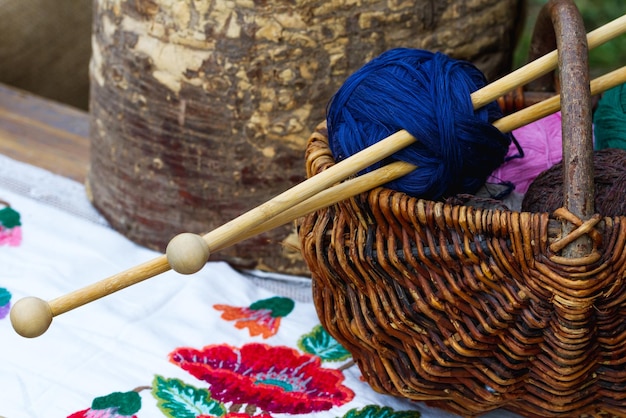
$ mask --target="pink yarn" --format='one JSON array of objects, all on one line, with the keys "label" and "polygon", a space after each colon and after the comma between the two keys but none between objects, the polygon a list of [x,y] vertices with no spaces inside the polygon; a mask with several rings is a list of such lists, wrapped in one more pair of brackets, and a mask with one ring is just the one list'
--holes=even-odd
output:
[{"label": "pink yarn", "polygon": [[[487,183],[494,183],[509,182],[515,185],[515,192],[520,193],[525,193],[532,182],[540,173],[550,168],[562,160],[562,144],[561,113],[557,112],[537,121],[514,130],[513,134],[524,152],[524,158],[514,158],[502,164],[499,168],[495,170],[487,180]],[[519,154],[516,145],[512,143],[507,154],[507,158]]]}]

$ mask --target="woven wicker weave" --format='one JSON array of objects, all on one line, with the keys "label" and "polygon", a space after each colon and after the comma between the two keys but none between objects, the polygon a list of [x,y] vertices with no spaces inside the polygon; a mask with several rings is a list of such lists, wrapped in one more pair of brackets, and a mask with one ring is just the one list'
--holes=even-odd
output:
[{"label": "woven wicker weave", "polygon": [[[579,216],[562,207],[549,214],[478,208],[422,200],[380,187],[303,218],[300,228],[301,250],[312,273],[314,302],[323,326],[352,353],[366,381],[377,391],[430,404],[466,416],[475,416],[500,407],[531,417],[566,416],[626,416],[626,217]],[[306,159],[308,175],[312,177],[335,163],[328,147],[326,126],[322,123],[309,138]],[[581,236],[589,253],[575,257],[561,251]]]}]

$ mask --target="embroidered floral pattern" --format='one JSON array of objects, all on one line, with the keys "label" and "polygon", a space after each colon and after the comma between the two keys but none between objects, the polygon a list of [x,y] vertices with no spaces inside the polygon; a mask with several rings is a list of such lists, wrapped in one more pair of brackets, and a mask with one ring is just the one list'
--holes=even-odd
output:
[{"label": "embroidered floral pattern", "polygon": [[[245,413],[228,413],[225,415],[221,416],[221,418],[272,418],[272,416],[268,414],[264,413],[257,415],[252,415]],[[198,418],[216,418],[219,416],[207,415],[203,415],[201,416],[196,417]]]},{"label": "embroidered floral pattern", "polygon": [[8,290],[4,288],[0,288],[0,319],[4,318],[9,314],[11,306],[11,299],[12,295],[11,294]]},{"label": "embroidered floral pattern", "polygon": [[11,208],[6,202],[0,200],[0,206],[5,205],[0,211],[0,245],[19,246],[22,239],[22,233],[19,213]]},{"label": "embroidered floral pattern", "polygon": [[214,305],[215,310],[223,311],[222,319],[235,321],[235,326],[239,329],[248,328],[251,336],[261,335],[266,339],[276,334],[280,326],[281,318],[287,316],[294,309],[294,300],[283,297],[272,297],[272,298],[256,301],[248,307],[239,307],[221,304]]},{"label": "embroidered floral pattern", "polygon": [[329,361],[333,362],[342,361],[351,358],[351,354],[332,337],[321,325],[316,325],[310,333],[303,335],[298,342],[298,347],[305,352],[319,357],[324,361]]},{"label": "embroidered floral pattern", "polygon": [[389,407],[381,407],[374,405],[369,405],[359,410],[353,409],[347,412],[342,418],[418,418],[422,415],[417,411],[396,411]]},{"label": "embroidered floral pattern", "polygon": [[[156,374],[150,386],[142,386],[131,392],[117,392],[94,400],[90,408],[75,413],[67,418],[136,418],[141,408],[141,399],[138,393],[147,388],[156,400],[156,408],[167,418],[272,418],[272,413],[282,413],[302,416],[349,404],[355,397],[354,392],[344,384],[343,370],[354,365],[351,354],[334,339],[321,325],[317,324],[298,339],[297,345],[300,350],[285,346],[275,346],[259,343],[248,343],[239,348],[226,344],[209,345],[201,349],[182,347],[170,353],[169,360],[198,379],[208,383],[207,387],[195,386],[176,378],[167,378]],[[222,312],[221,319],[235,322],[237,329],[247,328],[251,336],[262,335],[264,339],[277,333],[281,319],[292,312],[295,304],[293,300],[281,297],[273,297],[255,302],[248,307],[239,307],[222,304],[213,305],[215,309]],[[417,418],[421,415],[416,411],[396,411],[391,408],[375,405],[369,405],[361,408],[350,409],[340,418]],[[322,362],[347,361],[337,369],[324,368]],[[0,291],[0,304],[4,300]]]},{"label": "embroidered floral pattern", "polygon": [[134,415],[130,416],[118,414],[116,408],[106,408],[108,409],[99,410],[87,409],[73,414],[67,417],[70,418],[130,418],[138,418]]},{"label": "embroidered floral pattern", "polygon": [[238,348],[227,345],[212,345],[200,350],[189,348],[179,348],[170,354],[170,360],[196,377],[209,383],[214,398],[226,403],[231,402],[239,404],[245,403],[254,405],[266,412],[301,414],[327,410],[333,407],[345,404],[355,398],[352,390],[342,384],[344,377],[340,371],[322,368],[319,357],[301,353],[291,348],[282,346],[274,347],[263,344],[251,343]]},{"label": "embroidered floral pattern", "polygon": [[90,408],[72,414],[67,418],[137,418],[135,414],[141,409],[141,399],[139,395],[135,390],[130,392],[116,392],[106,396],[94,399]]},{"label": "embroidered floral pattern", "polygon": [[152,394],[157,399],[159,408],[167,417],[174,418],[185,418],[208,417],[213,416],[222,417],[226,412],[226,408],[220,403],[211,398],[211,393],[205,389],[200,389],[185,383],[178,379],[167,379],[160,376],[156,376],[153,382],[153,389]]}]

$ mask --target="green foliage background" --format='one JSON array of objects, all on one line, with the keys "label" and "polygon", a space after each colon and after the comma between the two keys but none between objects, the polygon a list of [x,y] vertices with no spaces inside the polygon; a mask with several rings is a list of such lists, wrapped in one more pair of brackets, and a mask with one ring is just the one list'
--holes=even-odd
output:
[{"label": "green foliage background", "polygon": [[[582,15],[587,33],[621,16],[626,14],[626,0],[574,0]],[[589,58],[590,74],[592,78],[626,65],[626,33],[590,51]],[[534,25],[538,12],[548,0],[527,0],[527,12],[524,29],[518,43],[515,54],[514,68],[518,68],[527,62],[528,51]]]}]

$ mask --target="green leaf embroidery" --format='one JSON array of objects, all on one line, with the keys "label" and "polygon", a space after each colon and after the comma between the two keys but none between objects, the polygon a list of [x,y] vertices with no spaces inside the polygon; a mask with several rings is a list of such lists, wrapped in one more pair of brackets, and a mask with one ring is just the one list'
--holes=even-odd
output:
[{"label": "green leaf embroidery", "polygon": [[315,355],[326,361],[341,361],[351,357],[351,354],[332,337],[321,325],[316,325],[311,332],[302,336],[298,343],[299,348],[304,352]]},{"label": "green leaf embroidery", "polygon": [[186,384],[178,379],[169,379],[156,375],[153,384],[153,396],[158,400],[157,404],[167,418],[194,418],[200,415],[224,416],[227,412],[224,406],[219,402],[213,399],[210,392],[206,389],[201,389]]},{"label": "green leaf embroidery", "polygon": [[8,229],[16,227],[21,225],[20,218],[20,214],[16,211],[9,207],[4,207],[6,208],[0,209],[0,226],[3,226]]},{"label": "green leaf embroidery", "polygon": [[115,392],[106,396],[95,398],[92,403],[91,410],[105,410],[110,408],[114,408],[117,414],[123,416],[131,416],[138,412],[141,408],[141,398],[139,394],[134,391],[128,392]]},{"label": "green leaf embroidery", "polygon": [[382,407],[374,405],[369,405],[359,410],[353,409],[347,412],[342,418],[419,418],[421,414],[417,411],[395,411],[389,407]]},{"label": "green leaf embroidery", "polygon": [[257,310],[266,309],[270,311],[272,317],[284,317],[291,313],[294,307],[295,303],[292,299],[284,297],[280,297],[276,296],[271,298],[266,299],[257,301],[251,304],[250,307],[251,310]]},{"label": "green leaf embroidery", "polygon": [[0,307],[6,305],[10,302],[12,294],[5,288],[0,288]]}]

